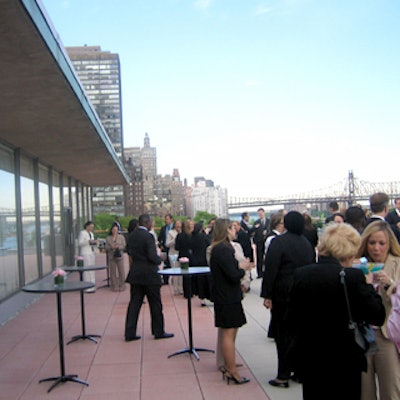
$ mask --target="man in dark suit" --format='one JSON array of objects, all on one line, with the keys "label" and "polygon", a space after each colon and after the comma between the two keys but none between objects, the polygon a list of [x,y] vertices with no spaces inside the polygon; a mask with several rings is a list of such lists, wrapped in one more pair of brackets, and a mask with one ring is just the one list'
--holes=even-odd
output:
[{"label": "man in dark suit", "polygon": [[[170,264],[168,254],[169,254],[169,250],[166,244],[168,233],[171,229],[173,229],[174,220],[172,215],[170,214],[166,214],[164,218],[165,222],[165,224],[161,229],[159,234],[158,239],[160,245],[161,251],[165,253],[166,257],[165,261],[164,262],[164,268],[170,268]],[[164,284],[168,284],[169,279],[169,275],[165,275],[164,274],[163,279]]]},{"label": "man in dark suit", "polygon": [[257,274],[257,278],[262,278],[263,274],[263,267],[265,248],[265,241],[267,234],[269,230],[269,219],[266,218],[264,208],[258,208],[257,212],[259,219],[256,220],[253,226],[252,231],[254,234],[253,240],[256,247],[256,258]]},{"label": "man in dark suit", "polygon": [[131,297],[127,312],[125,330],[125,341],[132,341],[140,339],[136,332],[138,318],[145,294],[150,307],[152,333],[156,339],[161,339],[173,337],[173,333],[166,333],[164,330],[164,320],[160,292],[161,281],[158,272],[158,267],[161,263],[161,258],[157,255],[156,244],[153,236],[149,231],[152,225],[151,217],[147,214],[144,214],[139,217],[139,226],[129,237],[128,245],[130,250],[131,259],[130,270],[126,281],[131,284]]},{"label": "man in dark suit", "polygon": [[250,224],[249,226],[249,221],[250,217],[248,212],[244,212],[241,214],[241,218],[240,225],[244,231],[248,233],[250,236],[251,231]]},{"label": "man in dark suit", "polygon": [[386,218],[386,221],[391,225],[396,225],[399,229],[400,225],[400,197],[394,199],[394,203],[395,207],[394,210],[390,211],[388,214]]},{"label": "man in dark suit", "polygon": [[371,217],[367,221],[366,226],[373,222],[379,220],[383,220],[388,222],[399,243],[400,243],[400,231],[397,224],[391,224],[386,220],[389,210],[389,197],[386,193],[378,192],[370,196],[370,209],[372,213]]},{"label": "man in dark suit", "polygon": [[339,213],[339,205],[337,201],[331,201],[330,203],[329,201],[328,207],[330,212],[330,216],[328,216],[325,220],[325,224],[329,224],[328,223],[333,221],[334,219],[334,214]]}]

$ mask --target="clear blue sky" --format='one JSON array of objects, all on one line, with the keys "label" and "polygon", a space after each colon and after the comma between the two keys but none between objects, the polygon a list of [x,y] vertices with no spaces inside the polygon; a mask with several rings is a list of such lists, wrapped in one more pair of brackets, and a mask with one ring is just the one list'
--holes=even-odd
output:
[{"label": "clear blue sky", "polygon": [[229,196],[274,196],[298,193],[330,186],[345,179],[350,169],[360,179],[375,182],[400,180],[400,147],[395,142],[400,132],[400,2],[395,0],[129,0],[41,0],[64,46],[96,45],[120,55],[122,75],[124,146],[142,146],[145,133],[149,134],[151,145],[157,148],[158,172],[162,174],[172,173],[173,168],[179,168],[182,179],[186,177],[192,184],[194,176],[203,176],[228,189]]}]

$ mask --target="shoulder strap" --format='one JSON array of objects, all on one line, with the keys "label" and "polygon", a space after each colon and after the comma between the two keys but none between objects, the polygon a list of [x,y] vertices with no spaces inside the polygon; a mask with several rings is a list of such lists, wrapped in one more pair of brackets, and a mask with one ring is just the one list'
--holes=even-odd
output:
[{"label": "shoulder strap", "polygon": [[345,271],[343,267],[340,273],[339,272],[341,282],[343,285],[344,292],[346,301],[347,311],[348,309],[349,321],[349,327],[350,329],[354,329],[354,322],[352,316],[349,300],[348,296],[347,287],[345,281]]}]

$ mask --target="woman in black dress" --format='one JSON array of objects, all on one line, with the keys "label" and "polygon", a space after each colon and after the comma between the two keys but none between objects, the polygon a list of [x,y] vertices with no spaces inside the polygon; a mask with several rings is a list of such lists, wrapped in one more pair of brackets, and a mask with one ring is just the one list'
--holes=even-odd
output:
[{"label": "woman in black dress", "polygon": [[251,268],[251,264],[247,258],[239,264],[234,255],[234,250],[230,242],[235,236],[235,230],[231,222],[227,219],[217,219],[214,226],[213,240],[211,247],[210,267],[214,284],[214,306],[215,326],[222,329],[222,335],[221,346],[225,365],[221,370],[229,383],[231,380],[237,384],[249,383],[249,379],[240,376],[236,368],[235,355],[235,341],[238,328],[245,324],[246,320],[241,302],[242,298],[241,279],[245,275],[245,270]]}]

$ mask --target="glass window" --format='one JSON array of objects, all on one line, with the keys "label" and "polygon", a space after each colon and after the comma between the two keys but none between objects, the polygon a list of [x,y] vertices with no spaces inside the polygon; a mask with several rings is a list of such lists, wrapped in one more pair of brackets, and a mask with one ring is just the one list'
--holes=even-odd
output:
[{"label": "glass window", "polygon": [[18,258],[17,247],[16,210],[15,197],[14,155],[12,151],[0,145],[0,301],[17,290],[19,286]]},{"label": "glass window", "polygon": [[53,247],[53,237],[51,236],[50,221],[49,189],[48,178],[49,171],[48,168],[42,165],[39,165],[39,198],[40,206],[39,204],[40,216],[40,230],[42,261],[43,274],[45,275],[52,271],[52,259],[51,257],[54,245]]},{"label": "glass window", "polygon": [[53,224],[54,222],[53,230],[54,228],[55,248],[56,266],[59,266],[63,264],[64,247],[63,234],[61,214],[61,206],[60,201],[61,197],[60,176],[59,172],[53,172],[52,177],[53,208],[54,215]]},{"label": "glass window", "polygon": [[21,198],[23,247],[24,254],[25,284],[26,284],[31,282],[39,277],[39,271],[37,259],[36,234],[37,236],[35,221],[35,199],[34,194],[33,165],[33,161],[21,156]]}]

